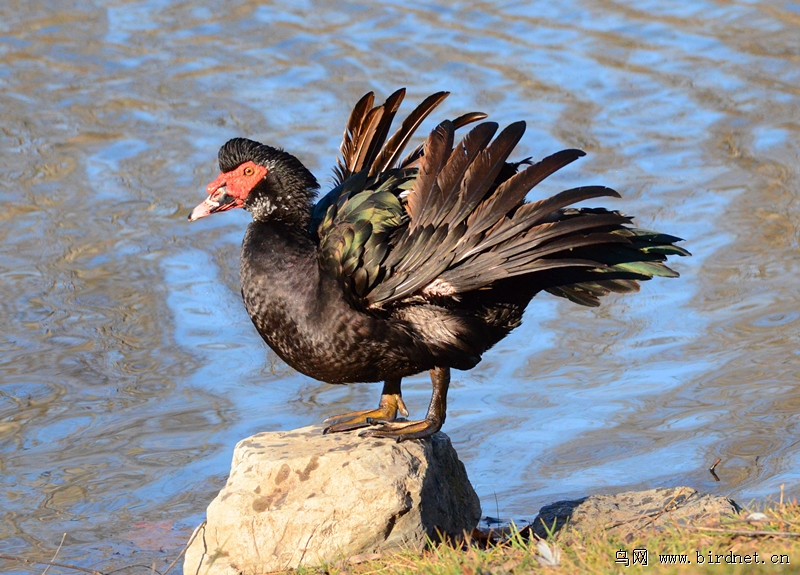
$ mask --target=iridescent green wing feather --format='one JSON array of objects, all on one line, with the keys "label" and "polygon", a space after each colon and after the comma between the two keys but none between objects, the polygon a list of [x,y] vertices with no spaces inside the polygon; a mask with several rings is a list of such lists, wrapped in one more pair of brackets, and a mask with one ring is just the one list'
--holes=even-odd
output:
[{"label": "iridescent green wing feather", "polygon": [[323,268],[342,283],[345,292],[355,304],[359,302],[385,277],[384,262],[389,250],[389,237],[394,230],[404,225],[408,219],[398,195],[411,186],[415,174],[414,170],[397,170],[384,175],[381,179],[368,181],[365,186],[361,184],[362,177],[358,175],[353,177],[354,182],[346,181],[336,203],[329,206],[318,227],[320,242],[320,261]]}]

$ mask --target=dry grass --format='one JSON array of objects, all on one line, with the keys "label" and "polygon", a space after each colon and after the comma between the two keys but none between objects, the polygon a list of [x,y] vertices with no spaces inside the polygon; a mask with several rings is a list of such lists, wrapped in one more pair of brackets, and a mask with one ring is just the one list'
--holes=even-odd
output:
[{"label": "dry grass", "polygon": [[[716,574],[777,573],[800,572],[800,504],[794,502],[754,506],[738,515],[694,525],[671,524],[664,527],[648,527],[624,530],[619,528],[586,532],[561,531],[543,541],[525,536],[527,531],[512,530],[501,539],[476,533],[468,544],[457,546],[438,544],[422,554],[407,551],[358,557],[316,569],[302,569],[295,572],[299,575],[363,575],[380,574],[413,575],[421,574],[460,575],[538,573],[577,573],[596,574],[634,572],[661,574],[707,572]],[[647,550],[647,566],[643,565],[644,552],[633,550]]]}]

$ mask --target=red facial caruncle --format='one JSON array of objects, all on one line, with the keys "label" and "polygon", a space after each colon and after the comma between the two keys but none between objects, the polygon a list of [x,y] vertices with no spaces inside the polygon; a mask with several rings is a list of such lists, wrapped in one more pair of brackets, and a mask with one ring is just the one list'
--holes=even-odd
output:
[{"label": "red facial caruncle", "polygon": [[251,161],[247,161],[231,171],[219,174],[217,178],[207,186],[208,198],[194,208],[188,219],[193,221],[217,212],[243,207],[249,194],[268,173],[268,169]]}]

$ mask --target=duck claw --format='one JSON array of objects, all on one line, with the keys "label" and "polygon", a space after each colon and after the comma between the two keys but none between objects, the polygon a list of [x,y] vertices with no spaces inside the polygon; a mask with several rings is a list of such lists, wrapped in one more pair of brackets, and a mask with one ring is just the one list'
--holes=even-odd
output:
[{"label": "duck claw", "polygon": [[370,437],[394,439],[399,443],[405,441],[415,439],[423,439],[429,437],[441,429],[443,422],[430,419],[422,420],[387,422],[378,427],[365,430],[358,435],[361,437]]},{"label": "duck claw", "polygon": [[322,422],[329,425],[323,430],[323,434],[342,432],[368,427],[372,425],[386,425],[397,421],[398,412],[403,416],[408,416],[408,412],[402,398],[399,394],[383,394],[377,409],[356,411],[330,417]]}]

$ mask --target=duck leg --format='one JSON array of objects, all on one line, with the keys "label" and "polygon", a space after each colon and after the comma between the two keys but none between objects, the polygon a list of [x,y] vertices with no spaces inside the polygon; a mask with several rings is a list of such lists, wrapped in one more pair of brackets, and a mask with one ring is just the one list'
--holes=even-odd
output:
[{"label": "duck leg", "polygon": [[446,417],[446,399],[450,381],[450,367],[436,367],[430,371],[433,389],[431,400],[425,419],[416,421],[391,421],[374,428],[363,431],[360,435],[367,437],[394,438],[398,442],[413,439],[422,439],[432,435],[441,429]]},{"label": "duck leg", "polygon": [[350,412],[328,418],[322,423],[329,424],[323,431],[324,434],[354,430],[376,424],[394,422],[397,418],[398,411],[404,418],[409,415],[401,395],[401,378],[390,378],[385,381],[379,405],[377,409]]}]

